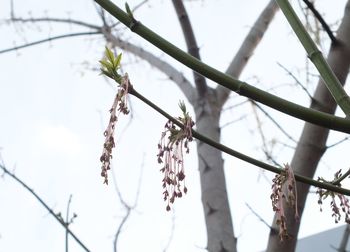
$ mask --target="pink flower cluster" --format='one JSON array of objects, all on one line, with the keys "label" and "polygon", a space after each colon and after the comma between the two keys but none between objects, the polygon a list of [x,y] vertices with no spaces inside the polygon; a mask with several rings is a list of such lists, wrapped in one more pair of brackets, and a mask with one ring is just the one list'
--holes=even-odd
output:
[{"label": "pink flower cluster", "polygon": [[[121,84],[116,95],[111,109],[109,110],[110,114],[110,118],[108,126],[106,130],[104,131],[105,141],[102,154],[100,160],[102,163],[101,171],[101,175],[104,179],[104,183],[108,185],[108,170],[110,170],[110,167],[112,155],[112,150],[115,146],[114,135],[115,127],[118,117],[120,113],[127,114],[130,112],[127,106],[127,98],[129,87],[130,82],[127,74],[125,74],[121,80]],[[116,115],[118,110],[118,116]]]},{"label": "pink flower cluster", "polygon": [[[320,211],[322,211],[322,206],[323,202],[328,196],[331,197],[330,208],[331,206],[332,213],[332,217],[334,217],[335,223],[338,223],[341,219],[342,214],[341,213],[342,211],[345,215],[345,222],[349,224],[350,224],[350,210],[349,199],[345,196],[339,193],[334,192],[318,188],[316,193],[319,195],[318,203],[320,207]],[[340,186],[341,186],[339,179],[341,179],[341,177],[346,178],[342,176],[341,170],[340,170],[335,173],[334,178],[335,179],[331,182],[326,181],[322,178],[318,178],[318,181],[322,181],[322,182],[334,184],[334,183]],[[336,183],[334,182],[339,181]]]},{"label": "pink flower cluster", "polygon": [[289,207],[294,207],[295,211],[295,219],[298,220],[299,216],[297,205],[297,196],[296,183],[293,171],[289,164],[285,164],[285,168],[284,171],[277,175],[275,177],[272,181],[273,182],[272,189],[272,193],[270,197],[272,201],[272,207],[274,212],[276,212],[277,216],[276,224],[279,226],[279,235],[282,242],[285,239],[289,238],[287,230],[285,211],[284,204],[286,203]]},{"label": "pink flower cluster", "polygon": [[160,170],[164,175],[162,182],[164,201],[167,201],[166,211],[170,211],[170,204],[174,203],[175,199],[182,197],[183,193],[187,194],[187,188],[185,184],[185,173],[183,155],[184,151],[189,154],[189,148],[188,143],[193,140],[192,133],[192,127],[195,125],[190,116],[186,113],[184,113],[184,118],[179,118],[184,125],[184,129],[178,128],[170,119],[165,125],[165,130],[162,134],[158,147],[159,152],[157,156],[158,160],[158,163],[164,163],[164,166]]}]

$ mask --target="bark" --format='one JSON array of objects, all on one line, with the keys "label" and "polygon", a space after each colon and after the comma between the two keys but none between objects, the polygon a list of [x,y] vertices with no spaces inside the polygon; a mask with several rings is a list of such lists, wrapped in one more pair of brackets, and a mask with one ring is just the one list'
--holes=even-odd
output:
[{"label": "bark", "polygon": [[[226,185],[221,152],[209,146],[198,141],[197,147],[197,151],[199,162],[199,166],[201,186],[202,200],[207,232],[207,249],[211,252],[217,252],[221,251],[236,252],[236,240],[234,236],[231,213],[226,189]],[[220,109],[217,105],[217,96],[213,89],[208,87],[205,78],[197,73],[193,71],[195,85],[197,92],[197,98],[193,104],[196,117],[196,123],[198,131],[216,141],[220,142],[220,132],[219,127]],[[189,17],[183,4],[182,0],[172,0],[173,4],[179,20],[184,36],[189,54],[200,60],[200,55],[198,47]]]},{"label": "bark", "polygon": [[[226,71],[226,73],[236,78],[238,78],[242,72],[255,50],[268,28],[274,17],[276,13],[279,9],[278,5],[275,0],[271,0],[264,9],[260,15],[255,22],[252,28],[244,40],[240,48],[234,57]],[[231,92],[225,87],[219,85],[217,88],[219,99],[221,101],[220,105],[223,106]]]},{"label": "bark", "polygon": [[[224,170],[224,164],[221,152],[199,141],[197,150],[201,182],[202,200],[207,231],[207,235],[208,243],[207,247],[209,252],[236,251],[236,239],[234,236],[231,213],[228,200]],[[220,141],[221,135],[219,123],[222,107],[230,94],[229,90],[220,86],[214,90],[206,85],[206,80],[200,75],[194,73],[194,79],[196,88],[195,90],[188,80],[184,78],[182,74],[165,62],[143,49],[138,47],[115,36],[106,30],[104,33],[106,39],[114,45],[130,52],[147,61],[154,66],[167,75],[178,85],[194,108],[196,119],[196,124],[198,131],[216,141]],[[241,47],[232,61],[226,72],[238,78],[265,33],[275,14],[278,9],[278,7],[274,0],[271,0],[258,18],[243,42]],[[184,34],[189,53],[195,57],[200,58],[199,50],[195,38],[188,16],[181,0],[173,0],[174,6],[180,21]]]},{"label": "bark", "polygon": [[[305,123],[303,130],[291,162],[291,166],[295,172],[304,176],[313,177],[319,162],[326,149],[326,143],[330,129],[323,128],[309,123]],[[344,16],[337,32],[337,37],[338,43],[332,44],[327,59],[329,64],[342,84],[344,85],[349,72],[350,60],[350,1],[348,1],[345,8]],[[271,252],[278,251],[295,251],[298,233],[300,225],[300,221],[295,221],[294,216],[294,211],[286,206],[287,229],[291,238],[281,243],[279,236],[272,230],[277,228],[276,224],[276,214],[273,223],[273,228],[270,233],[267,250]],[[334,114],[337,105],[321,79],[314,94],[314,100],[309,107],[328,113]],[[298,203],[297,201],[300,217],[302,215],[310,186],[305,184],[297,183]]]},{"label": "bark", "polygon": [[341,252],[347,252],[346,248],[348,243],[350,232],[350,225],[348,224],[347,224],[343,233],[342,239],[341,240],[340,245],[338,249],[336,249],[336,251]]},{"label": "bark", "polygon": [[[199,50],[192,27],[190,20],[182,0],[172,0],[173,4],[182,28],[187,47],[188,51],[189,54],[196,58],[200,60],[200,55]],[[207,87],[206,79],[201,75],[195,72],[193,72],[194,78],[194,80],[198,94],[198,98],[201,99],[206,99]]]},{"label": "bark", "polygon": [[160,71],[170,78],[178,86],[190,103],[194,102],[197,96],[194,88],[189,80],[179,71],[174,67],[168,63],[162,60],[158,57],[140,47],[137,46],[129,42],[125,41],[118,37],[114,35],[108,30],[104,30],[103,33],[107,41],[111,43],[113,47],[117,47],[129,52],[142,59],[149,63],[151,66],[155,67]]},{"label": "bark", "polygon": [[[234,236],[231,213],[228,200],[222,155],[219,151],[199,141],[197,150],[201,183],[202,200],[207,230],[207,236],[208,242],[207,249],[212,252],[227,251],[236,251],[236,239]],[[219,124],[222,107],[229,96],[230,91],[225,88],[219,87],[215,90],[207,87],[205,79],[194,72],[194,78],[198,93],[198,97],[193,105],[196,116],[196,123],[198,131],[216,141],[220,142],[221,134]],[[256,21],[253,27],[245,39],[241,47],[234,58],[227,71],[228,74],[238,77],[247,63],[271,22],[278,8],[274,0],[271,0]],[[194,34],[188,16],[181,0],[172,0],[179,19],[185,37],[186,43],[189,53],[195,57],[200,58],[200,56]]]},{"label": "bark", "polygon": [[[227,251],[236,251],[236,240],[234,236],[231,214],[227,192],[224,171],[224,164],[221,152],[204,143],[197,141],[197,147],[198,157],[201,185],[202,201],[207,229],[208,251],[212,252]],[[208,100],[204,103],[200,101],[195,104],[194,108],[196,115],[196,122],[198,131],[216,141],[220,142],[220,133],[219,122],[221,109],[217,105],[218,101],[214,89],[208,89]]]}]

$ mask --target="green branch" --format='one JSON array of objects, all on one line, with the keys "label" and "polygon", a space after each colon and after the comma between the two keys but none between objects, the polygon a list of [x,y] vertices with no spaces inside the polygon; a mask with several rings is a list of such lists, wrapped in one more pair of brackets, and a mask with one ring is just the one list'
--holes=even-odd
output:
[{"label": "green branch", "polygon": [[8,175],[21,185],[34,196],[47,211],[59,222],[74,239],[82,248],[82,249],[87,252],[91,252],[90,251],[84,244],[69,228],[67,224],[68,223],[65,223],[63,219],[59,217],[59,215],[54,213],[52,209],[48,206],[38,194],[25,183],[20,179],[13,173],[10,172],[4,165],[0,164],[0,168],[4,173]]},{"label": "green branch", "polygon": [[348,120],[301,106],[283,99],[238,80],[207,65],[175,46],[158,35],[135,19],[132,15],[129,15],[108,0],[94,0],[103,8],[134,32],[180,62],[187,66],[193,70],[227,88],[241,95],[245,96],[270,107],[292,116],[311,123],[331,129],[343,132],[350,133],[350,120]]},{"label": "green branch", "polygon": [[[232,149],[209,138],[199,133],[192,129],[192,136],[197,139],[225,153],[229,155],[237,158],[259,167],[274,173],[279,174],[283,173],[285,170],[271,165],[258,160],[239,152]],[[342,188],[331,183],[317,181],[307,177],[296,174],[294,174],[297,181],[327,190],[339,193],[345,195],[350,196],[350,190]],[[184,129],[184,125],[176,119],[167,113],[155,104],[139,93],[130,84],[129,88],[128,93],[134,96],[155,110],[178,126]]]},{"label": "green branch", "polygon": [[308,56],[315,66],[320,74],[325,84],[330,92],[337,103],[341,108],[348,118],[350,115],[350,98],[345,91],[342,85],[326,61],[321,52],[317,47],[308,33],[290,4],[288,0],[276,0],[277,3],[287,19],[290,25],[296,34],[299,40],[307,52]]}]

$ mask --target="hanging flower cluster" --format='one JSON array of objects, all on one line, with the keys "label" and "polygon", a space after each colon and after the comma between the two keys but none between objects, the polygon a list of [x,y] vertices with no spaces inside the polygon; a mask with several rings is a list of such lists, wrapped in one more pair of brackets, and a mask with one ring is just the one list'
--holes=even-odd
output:
[{"label": "hanging flower cluster", "polygon": [[[345,213],[345,222],[349,224],[350,224],[350,210],[349,199],[343,195],[339,193],[334,192],[319,188],[318,188],[316,192],[319,196],[318,203],[320,207],[320,211],[322,211],[323,200],[325,200],[328,196],[332,199],[331,200],[330,204],[332,212],[332,216],[334,219],[336,224],[340,221],[342,216],[341,212]],[[334,183],[337,181],[343,176],[341,172],[341,170],[340,170],[335,173],[333,182],[326,181],[325,179],[319,177],[318,180],[319,181],[327,183],[336,184],[340,186],[342,185],[339,183]]]},{"label": "hanging flower cluster", "polygon": [[113,79],[120,84],[112,106],[110,110],[110,118],[109,123],[107,128],[104,132],[105,140],[103,147],[103,151],[100,160],[102,163],[101,171],[101,175],[104,179],[104,183],[108,185],[108,170],[110,170],[110,167],[112,155],[112,150],[115,146],[114,136],[115,126],[116,123],[120,114],[120,113],[127,114],[130,112],[127,106],[127,99],[128,91],[130,87],[130,83],[127,73],[123,77],[117,73],[119,66],[121,58],[121,53],[116,58],[111,50],[106,47],[105,59],[100,61],[101,65],[101,73]]},{"label": "hanging flower cluster", "polygon": [[272,207],[274,212],[276,212],[277,216],[276,224],[279,226],[279,235],[282,242],[285,239],[289,238],[287,230],[285,211],[284,207],[284,203],[291,207],[294,207],[295,211],[295,219],[299,219],[299,216],[297,206],[297,196],[296,183],[293,171],[289,164],[285,164],[284,171],[280,174],[276,175],[272,182],[273,182],[272,189],[272,193],[270,197],[272,201]]},{"label": "hanging flower cluster", "polygon": [[179,106],[183,113],[183,117],[178,117],[179,121],[185,126],[182,128],[178,128],[170,119],[165,125],[165,129],[162,133],[158,148],[159,152],[157,156],[158,160],[158,163],[162,163],[165,165],[160,170],[164,175],[162,182],[164,201],[167,201],[166,211],[170,211],[170,204],[174,203],[175,198],[182,198],[183,193],[187,194],[187,188],[185,184],[185,174],[183,154],[184,152],[189,153],[189,142],[193,141],[192,132],[192,128],[195,124],[189,115],[183,102],[179,102]]}]

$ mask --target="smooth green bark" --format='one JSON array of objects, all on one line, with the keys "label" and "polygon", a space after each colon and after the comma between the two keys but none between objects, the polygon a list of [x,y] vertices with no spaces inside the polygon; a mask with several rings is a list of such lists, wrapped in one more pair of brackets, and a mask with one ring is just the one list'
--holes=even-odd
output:
[{"label": "smooth green bark", "polygon": [[288,0],[275,0],[284,14],[290,25],[296,34],[299,40],[307,52],[308,56],[315,66],[320,74],[325,84],[332,95],[336,102],[341,108],[348,118],[350,115],[350,99],[343,87],[318,48],[304,27],[302,23],[293,9]]},{"label": "smooth green bark", "polygon": [[[279,168],[253,158],[230,148],[211,139],[199,133],[194,130],[192,130],[193,137],[227,154],[259,167],[274,173],[279,174],[284,172],[284,169]],[[333,184],[319,181],[303,176],[297,175],[299,174],[294,174],[296,180],[300,182],[304,183],[327,190],[346,195],[350,196],[350,190],[341,187]],[[184,125],[176,119],[139,93],[135,89],[130,86],[129,93],[136,97],[149,106],[181,128],[184,128]]]},{"label": "smooth green bark", "polygon": [[219,84],[237,93],[262,103],[270,107],[292,116],[311,123],[331,129],[343,132],[350,133],[350,120],[339,117],[304,107],[286,100],[254,87],[244,82],[240,81],[205,64],[167,41],[139,22],[108,0],[94,0],[102,7],[121,22],[128,27],[134,32],[186,66]]}]

